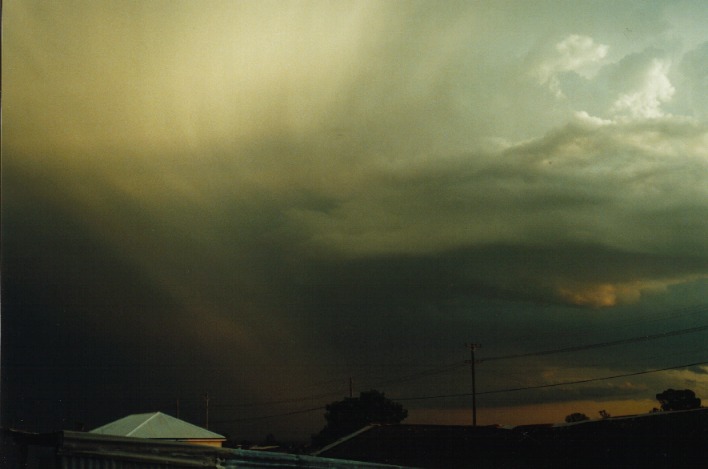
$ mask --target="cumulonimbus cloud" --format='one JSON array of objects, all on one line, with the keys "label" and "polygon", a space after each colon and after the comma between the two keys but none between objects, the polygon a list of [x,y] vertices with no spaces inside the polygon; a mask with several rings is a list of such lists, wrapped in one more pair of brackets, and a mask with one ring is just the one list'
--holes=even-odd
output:
[{"label": "cumulonimbus cloud", "polygon": [[611,111],[618,114],[626,112],[632,117],[637,118],[655,118],[665,115],[661,108],[662,104],[669,102],[675,93],[675,89],[667,76],[670,66],[668,62],[657,59],[653,59],[645,75],[643,81],[636,90],[621,94],[612,106]]},{"label": "cumulonimbus cloud", "polygon": [[[373,167],[358,181],[358,190],[333,196],[325,209],[296,205],[287,210],[289,223],[307,236],[309,247],[349,257],[362,257],[392,254],[427,254],[496,243],[516,246],[583,245],[590,244],[647,258],[657,257],[694,258],[685,271],[646,266],[622,279],[610,266],[604,276],[593,260],[584,259],[596,275],[592,280],[584,276],[582,262],[556,286],[559,297],[577,304],[603,306],[636,299],[640,292],[695,279],[697,275],[705,275],[707,253],[702,235],[707,228],[708,200],[703,177],[708,169],[707,128],[687,119],[669,119],[638,122],[610,123],[579,118],[576,122],[536,140],[517,145],[497,154],[469,155],[453,160],[427,162],[390,175],[385,168]],[[549,285],[549,279],[537,283]],[[538,275],[555,275],[548,271]]]}]

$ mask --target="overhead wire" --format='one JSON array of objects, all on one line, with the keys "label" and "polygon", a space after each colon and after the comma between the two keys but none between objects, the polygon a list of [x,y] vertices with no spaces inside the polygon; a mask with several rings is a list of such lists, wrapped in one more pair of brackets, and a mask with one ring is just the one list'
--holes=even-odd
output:
[{"label": "overhead wire", "polygon": [[[548,355],[559,353],[566,353],[607,347],[652,340],[708,330],[708,324],[695,327],[642,336],[623,339],[563,348],[516,354],[498,356],[479,359],[477,363],[492,361]],[[395,384],[412,381],[418,379],[448,373],[466,367],[465,362],[460,362],[401,376],[387,380],[374,382],[373,387]],[[341,393],[339,390],[326,393],[281,400],[244,404],[222,405],[226,407],[250,407],[254,406],[300,402],[333,396]]]},{"label": "overhead wire", "polygon": [[652,334],[630,338],[568,347],[532,352],[504,355],[490,357],[477,360],[479,363],[484,362],[539,356],[587,350],[607,347],[671,337],[680,335],[708,330],[708,325],[701,326],[655,334]]},{"label": "overhead wire", "polygon": [[[560,353],[568,353],[660,339],[708,330],[708,324],[694,327],[669,331],[629,338],[540,351],[496,356],[481,359],[476,362],[484,362],[550,355]],[[478,392],[477,395],[500,393],[563,386],[639,375],[706,364],[707,362],[699,362],[685,365],[604,377],[534,386],[530,386]],[[373,388],[385,385],[397,384],[456,371],[466,366],[465,362],[460,362],[401,376],[387,380],[375,382]],[[315,400],[342,394],[341,390],[294,398],[242,404],[223,404],[218,407],[251,407],[302,402]],[[282,417],[312,412],[325,409],[325,405],[311,408],[264,416],[250,417],[220,421],[220,423],[227,423],[248,421]],[[399,398],[394,400],[417,400],[469,396],[471,393],[425,396],[409,398]],[[695,314],[694,310],[691,314]]]},{"label": "overhead wire", "polygon": [[[475,395],[485,395],[512,392],[537,389],[565,386],[608,380],[619,378],[648,374],[703,365],[707,365],[708,361],[705,361],[668,367],[614,375],[580,380],[569,381],[540,385],[501,389],[478,392]],[[396,398],[393,400],[400,401],[425,400],[434,399],[471,396],[473,393],[460,393],[456,394]]]},{"label": "overhead wire", "polygon": [[289,412],[270,415],[262,416],[250,417],[246,417],[234,419],[218,420],[212,422],[218,424],[232,423],[252,421],[262,420],[266,420],[272,418],[276,418],[302,414],[311,412],[324,410],[327,406],[320,406],[311,408],[298,410]]},{"label": "overhead wire", "polygon": [[[541,385],[512,388],[508,388],[478,392],[477,395],[485,395],[548,388],[554,387],[575,385],[621,378],[655,373],[697,366],[708,365],[708,361],[703,361],[674,366],[628,373],[585,379],[581,380],[567,381]],[[327,406],[316,407],[271,415],[224,420],[215,421],[214,423],[231,423],[262,420],[273,418],[278,418],[324,410]],[[473,393],[458,393],[456,394],[422,396],[391,398],[395,401],[403,401],[426,400],[471,396]]]},{"label": "overhead wire", "polygon": [[[476,361],[480,363],[486,362],[547,355],[580,351],[654,340],[708,330],[708,325],[695,327],[623,339],[569,347],[532,352],[497,356],[480,359]],[[460,362],[394,378],[374,383],[372,387],[403,383],[427,377],[436,376],[458,370],[466,366],[465,362]],[[340,395],[342,391],[338,390],[325,393],[286,399],[240,404],[222,404],[218,407],[237,407],[241,408],[302,402]]]},{"label": "overhead wire", "polygon": [[[410,374],[382,382],[376,382],[372,387],[379,387],[383,385],[394,384],[405,382],[428,376],[435,376],[453,371],[466,366],[464,363],[458,363],[432,369],[428,369],[417,373]],[[309,401],[341,394],[341,390],[318,394],[286,399],[247,403],[243,404],[220,404],[216,407],[253,407],[265,405],[271,405]]]}]

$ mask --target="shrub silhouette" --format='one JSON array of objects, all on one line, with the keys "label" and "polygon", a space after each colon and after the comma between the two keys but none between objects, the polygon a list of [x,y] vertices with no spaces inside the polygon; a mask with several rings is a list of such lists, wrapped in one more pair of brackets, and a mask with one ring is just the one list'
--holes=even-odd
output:
[{"label": "shrub silhouette", "polygon": [[584,421],[590,420],[588,416],[582,413],[574,413],[565,417],[565,422],[568,423]]}]

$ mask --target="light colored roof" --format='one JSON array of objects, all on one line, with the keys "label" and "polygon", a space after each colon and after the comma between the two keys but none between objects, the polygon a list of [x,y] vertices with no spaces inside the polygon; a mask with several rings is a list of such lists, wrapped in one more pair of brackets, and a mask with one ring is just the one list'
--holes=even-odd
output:
[{"label": "light colored roof", "polygon": [[160,412],[137,414],[130,415],[92,430],[90,433],[141,438],[186,440],[225,440],[225,437],[195,425]]}]

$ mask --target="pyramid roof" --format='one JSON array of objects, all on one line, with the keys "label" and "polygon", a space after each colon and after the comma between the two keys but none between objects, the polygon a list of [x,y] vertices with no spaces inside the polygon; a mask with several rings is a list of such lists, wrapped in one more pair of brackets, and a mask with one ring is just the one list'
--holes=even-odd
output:
[{"label": "pyramid roof", "polygon": [[91,433],[120,436],[156,439],[193,440],[225,440],[224,436],[160,412],[133,414],[91,430]]}]

